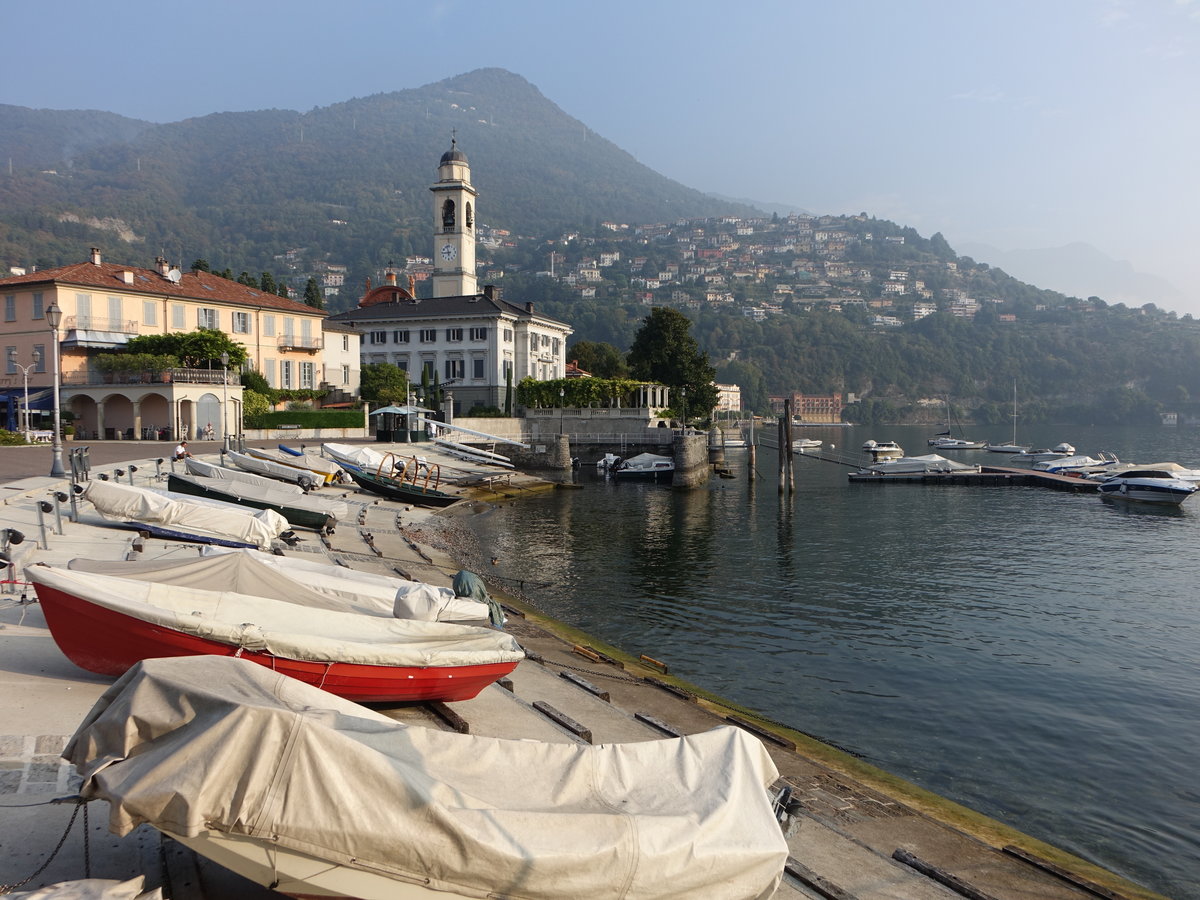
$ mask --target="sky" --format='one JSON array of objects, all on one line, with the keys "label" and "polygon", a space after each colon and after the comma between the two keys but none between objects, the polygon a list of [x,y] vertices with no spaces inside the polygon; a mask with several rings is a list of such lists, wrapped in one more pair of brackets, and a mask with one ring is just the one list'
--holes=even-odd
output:
[{"label": "sky", "polygon": [[281,108],[305,111],[356,97],[417,87],[483,67],[501,67],[524,77],[559,107],[663,175],[704,192],[834,214],[865,212],[959,244],[983,243],[1005,251],[1050,248],[1081,242],[1172,283],[1182,294],[1170,308],[1200,316],[1200,181],[1195,174],[1200,125],[1200,0],[722,0],[508,0],[502,4],[462,0],[346,0],[338,4],[296,0],[125,0],[109,6],[62,0],[49,7],[20,0],[6,5],[0,102],[36,108],[105,110],[152,122],[172,122],[216,112]]}]

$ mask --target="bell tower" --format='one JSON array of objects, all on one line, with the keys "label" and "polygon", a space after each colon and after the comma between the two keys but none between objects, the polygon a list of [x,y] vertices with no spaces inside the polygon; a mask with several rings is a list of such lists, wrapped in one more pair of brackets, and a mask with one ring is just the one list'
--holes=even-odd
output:
[{"label": "bell tower", "polygon": [[476,191],[470,181],[470,169],[466,155],[456,147],[456,138],[452,138],[452,147],[441,158],[438,170],[439,179],[430,189],[434,197],[433,298],[477,294],[476,261],[475,255]]}]

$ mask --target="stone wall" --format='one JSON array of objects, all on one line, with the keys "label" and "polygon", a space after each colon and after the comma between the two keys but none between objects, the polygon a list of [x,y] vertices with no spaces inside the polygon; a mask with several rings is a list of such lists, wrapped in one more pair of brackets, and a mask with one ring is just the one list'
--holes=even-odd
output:
[{"label": "stone wall", "polygon": [[687,432],[676,435],[673,449],[675,468],[672,486],[690,488],[706,483],[710,477],[711,469],[708,458],[708,434],[701,432]]}]

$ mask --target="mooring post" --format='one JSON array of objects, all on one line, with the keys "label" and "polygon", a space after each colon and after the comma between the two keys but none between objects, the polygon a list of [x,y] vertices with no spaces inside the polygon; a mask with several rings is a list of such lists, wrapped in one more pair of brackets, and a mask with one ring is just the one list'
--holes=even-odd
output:
[{"label": "mooring post", "polygon": [[781,446],[786,448],[788,487],[789,493],[794,493],[795,488],[794,475],[794,460],[792,426],[792,402],[790,398],[784,401],[784,442]]}]

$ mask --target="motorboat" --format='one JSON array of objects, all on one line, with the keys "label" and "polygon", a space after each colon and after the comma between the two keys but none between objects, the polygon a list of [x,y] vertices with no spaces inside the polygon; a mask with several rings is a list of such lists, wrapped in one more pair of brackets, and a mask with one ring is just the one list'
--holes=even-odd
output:
[{"label": "motorboat", "polygon": [[1052,448],[1032,449],[1023,450],[1013,456],[1013,461],[1021,461],[1031,463],[1036,463],[1051,460],[1060,459],[1076,455],[1076,448],[1068,443],[1062,442]]},{"label": "motorboat", "polygon": [[390,499],[428,507],[445,507],[464,499],[463,495],[440,490],[440,466],[421,463],[415,456],[406,458],[391,454],[386,454],[375,471],[352,467],[345,470],[354,482],[367,491]]},{"label": "motorboat", "polygon": [[637,480],[666,481],[672,480],[675,468],[673,457],[649,453],[641,453],[627,459],[623,459],[611,470],[614,477],[620,480]]},{"label": "motorboat", "polygon": [[823,445],[823,441],[809,438],[801,438],[792,440],[792,446],[793,452],[800,453],[810,450],[814,450],[819,448]]},{"label": "motorboat", "polygon": [[445,900],[452,897],[629,898],[652,900],[686,897],[763,898],[774,895],[789,853],[768,792],[779,773],[759,738],[731,724],[679,738],[599,745],[499,739],[412,726],[236,658],[150,659],[135,666],[95,703],[67,744],[64,755],[82,779],[81,796],[107,802],[110,832],[125,836],[143,822],[253,882],[291,896],[408,900]]},{"label": "motorboat", "polygon": [[862,450],[871,456],[872,462],[877,462],[890,459],[898,459],[904,456],[904,449],[894,441],[882,441],[868,440],[863,445]]},{"label": "motorboat", "polygon": [[288,540],[290,529],[287,519],[273,509],[260,510],[183,495],[169,495],[160,491],[96,479],[77,489],[84,500],[90,502],[102,517],[124,527],[161,537],[230,546],[269,549],[277,539]]},{"label": "motorboat", "polygon": [[620,456],[609,452],[596,462],[596,468],[598,472],[606,473],[611,471],[621,460]]},{"label": "motorboat", "polygon": [[222,462],[227,458],[232,464],[243,471],[300,485],[302,487],[316,487],[328,482],[325,478],[317,475],[309,470],[292,465],[287,465],[265,458],[230,450],[222,449],[221,454]]},{"label": "motorboat", "polygon": [[1170,469],[1150,468],[1134,468],[1111,476],[1099,484],[1097,489],[1101,497],[1107,499],[1118,499],[1148,503],[1172,505],[1180,505],[1200,488],[1194,481],[1186,481],[1178,477]]},{"label": "motorboat", "polygon": [[1119,465],[1120,461],[1116,455],[1107,451],[1101,451],[1098,457],[1094,457],[1086,455],[1077,455],[1048,459],[1035,463],[1032,468],[1036,471],[1057,474],[1089,474]]},{"label": "motorboat", "polygon": [[167,487],[172,492],[209,498],[250,508],[274,510],[284,517],[290,525],[321,531],[330,531],[340,522],[349,518],[350,508],[344,501],[288,492],[282,483],[273,482],[271,487],[226,480],[171,473],[168,477]]},{"label": "motorboat", "polygon": [[262,596],[310,608],[338,610],[363,615],[475,625],[503,625],[503,613],[496,604],[462,595],[450,588],[352,569],[294,556],[283,556],[247,549],[208,549],[199,556],[149,560],[95,560],[78,558],[68,562],[68,569],[184,587]]},{"label": "motorboat", "polygon": [[1104,481],[1111,477],[1121,475],[1132,470],[1154,469],[1167,472],[1170,477],[1200,485],[1200,469],[1188,468],[1174,462],[1155,462],[1143,464],[1121,464],[1087,476],[1091,480]]},{"label": "motorboat", "polygon": [[980,472],[980,466],[961,463],[948,459],[937,454],[930,454],[921,456],[905,457],[880,461],[865,467],[864,471],[877,475],[900,474],[933,474],[967,472]]},{"label": "motorboat", "polygon": [[258,595],[165,584],[41,565],[27,567],[54,642],[74,664],[100,675],[120,675],[139,660],[163,656],[234,655],[354,700],[399,702],[465,700],[513,670],[525,654],[512,636],[489,627],[369,616],[339,610],[305,607],[300,615],[297,604]]}]

